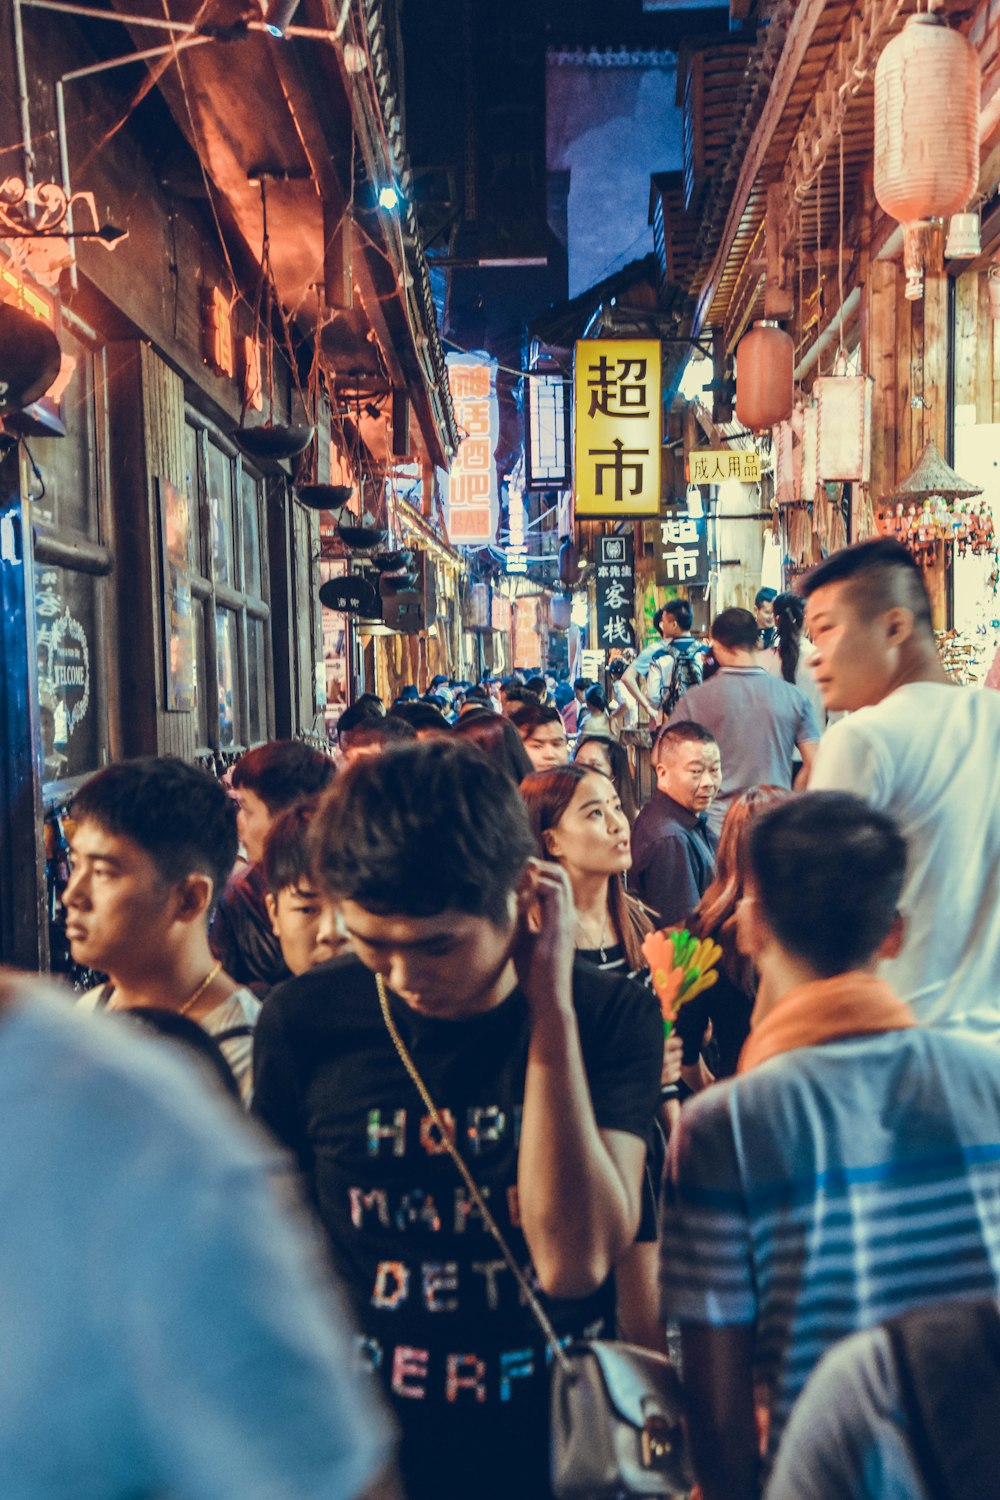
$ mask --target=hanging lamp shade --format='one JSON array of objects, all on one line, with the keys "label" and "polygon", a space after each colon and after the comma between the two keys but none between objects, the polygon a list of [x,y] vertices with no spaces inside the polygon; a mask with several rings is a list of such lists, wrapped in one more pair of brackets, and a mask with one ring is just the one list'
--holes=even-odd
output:
[{"label": "hanging lamp shade", "polygon": [[280,461],[292,458],[303,452],[315,435],[315,426],[275,424],[267,423],[251,428],[237,428],[232,432],[233,441],[246,456],[261,460]]},{"label": "hanging lamp shade", "polygon": [[949,28],[939,14],[914,14],[884,49],[876,65],[874,92],[874,193],[880,207],[903,225],[908,298],[922,296],[922,275],[932,219],[960,213],[975,194],[979,172],[979,121],[981,78],[976,52],[967,38]]},{"label": "hanging lamp shade", "polygon": [[932,496],[939,496],[947,500],[967,499],[982,493],[981,488],[963,479],[943,459],[932,439],[925,446],[910,473],[886,499],[906,503],[926,499]]},{"label": "hanging lamp shade", "polygon": [[337,514],[343,510],[353,495],[353,486],[312,483],[295,486],[295,493],[300,502],[309,509]]},{"label": "hanging lamp shade", "polygon": [[41,398],[51,385],[59,372],[61,357],[58,341],[50,329],[27,311],[10,303],[0,303],[0,414],[21,410]]},{"label": "hanging lamp shade", "polygon": [[762,431],[788,419],[792,412],[794,395],[793,364],[794,347],[792,338],[773,321],[761,320],[740,341],[736,353],[736,415],[739,422],[750,431]]},{"label": "hanging lamp shade", "polygon": [[572,609],[572,599],[570,595],[553,597],[551,605],[551,625],[553,630],[560,631],[567,631],[571,625]]}]

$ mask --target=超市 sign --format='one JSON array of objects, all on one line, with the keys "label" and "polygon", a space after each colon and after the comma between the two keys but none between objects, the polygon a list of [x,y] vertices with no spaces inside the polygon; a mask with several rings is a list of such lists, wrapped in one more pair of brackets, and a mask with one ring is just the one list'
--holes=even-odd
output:
[{"label": "\u8d85\u5e02 sign", "polygon": [[575,429],[573,490],[576,515],[609,517],[652,516],[658,512],[660,500],[661,384],[661,346],[658,340],[599,339],[578,341],[575,348],[574,399]]}]

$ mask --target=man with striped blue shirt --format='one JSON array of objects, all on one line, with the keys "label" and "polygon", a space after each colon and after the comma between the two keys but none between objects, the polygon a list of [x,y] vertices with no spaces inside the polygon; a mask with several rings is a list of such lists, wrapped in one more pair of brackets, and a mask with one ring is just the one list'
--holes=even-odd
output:
[{"label": "man with striped blue shirt", "polygon": [[670,1144],[664,1238],[664,1291],[666,1316],[680,1323],[693,1459],[705,1500],[748,1500],[758,1494],[793,1404],[823,1353],[839,1339],[916,1306],[943,1299],[1000,1292],[1000,1056],[957,1035],[918,1028],[911,1011],[874,972],[878,960],[898,954],[906,937],[896,909],[905,876],[906,846],[892,819],[845,793],[811,793],[776,807],[755,825],[750,846],[751,879],[738,916],[740,945],[758,967],[759,985],[751,1032],[736,1076],[687,1103]]}]

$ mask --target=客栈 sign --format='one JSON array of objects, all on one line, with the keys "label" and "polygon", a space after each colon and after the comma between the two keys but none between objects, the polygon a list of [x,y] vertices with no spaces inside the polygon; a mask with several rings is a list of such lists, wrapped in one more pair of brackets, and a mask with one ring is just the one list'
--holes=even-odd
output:
[{"label": "\u5ba2\u6808 sign", "polygon": [[693,586],[707,586],[709,582],[709,559],[707,537],[707,520],[703,518],[693,519],[683,510],[666,511],[660,521],[659,573],[665,583]]},{"label": "\u5ba2\u6808 sign", "polygon": [[761,479],[760,455],[756,450],[734,449],[714,450],[691,450],[688,455],[689,484],[719,484],[727,480],[733,480],[745,483],[759,483]]},{"label": "\u5ba2\u6808 sign", "polygon": [[659,340],[580,340],[575,347],[574,404],[575,424],[574,467],[574,496],[576,517],[656,516],[660,505],[661,379],[661,346]]},{"label": "\u5ba2\u6808 sign", "polygon": [[454,545],[491,545],[495,540],[499,511],[498,479],[494,454],[499,438],[499,406],[496,388],[497,361],[484,354],[449,354],[446,359],[450,390],[458,428],[465,434],[448,472],[440,474],[447,534]]},{"label": "\u5ba2\u6808 sign", "polygon": [[634,566],[632,537],[623,536],[599,537],[595,572],[596,592],[597,646],[606,651],[634,646]]}]

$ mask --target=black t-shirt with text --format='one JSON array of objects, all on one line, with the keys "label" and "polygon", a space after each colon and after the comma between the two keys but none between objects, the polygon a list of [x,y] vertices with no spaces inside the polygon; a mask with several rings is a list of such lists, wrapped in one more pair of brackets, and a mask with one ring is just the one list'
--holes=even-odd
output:
[{"label": "black t-shirt with text", "polygon": [[[381,1376],[402,1425],[404,1478],[413,1500],[466,1496],[530,1500],[547,1494],[548,1353],[534,1321],[384,1029],[373,975],[353,956],[333,961],[274,990],[263,1008],[256,1032],[254,1111],[294,1153],[307,1181],[361,1328],[359,1359]],[[488,1013],[456,1021],[422,1017],[390,994],[395,1024],[517,1260],[533,1276],[517,1210],[517,1157],[529,1039],[527,1000],[517,990]],[[576,964],[572,983],[582,1049],[597,1125],[645,1138],[657,1106],[663,1026],[654,997],[635,983]],[[579,1301],[545,1303],[560,1337],[613,1336],[613,1286],[611,1278],[595,1295]]]}]

